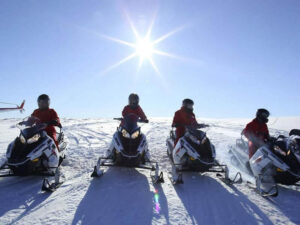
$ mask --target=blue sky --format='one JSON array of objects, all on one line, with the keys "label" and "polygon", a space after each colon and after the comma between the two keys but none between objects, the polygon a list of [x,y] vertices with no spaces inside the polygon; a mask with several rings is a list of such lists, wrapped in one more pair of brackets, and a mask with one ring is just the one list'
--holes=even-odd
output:
[{"label": "blue sky", "polygon": [[[63,117],[112,117],[119,116],[130,92],[135,92],[140,95],[141,105],[148,116],[172,116],[181,105],[182,98],[190,97],[195,101],[195,112],[197,116],[217,118],[252,117],[258,107],[267,107],[274,116],[300,116],[299,93],[300,75],[300,2],[296,0],[274,1],[247,0],[239,1],[164,0],[160,1],[149,0],[121,1],[103,0],[69,1],[65,0],[31,1],[17,0],[13,1],[1,0],[0,8],[0,101],[19,103],[26,98],[26,112],[22,116],[30,114],[36,106],[36,97],[43,92],[49,94],[52,100],[51,106]],[[150,38],[154,40],[179,27],[184,28],[155,45],[156,49],[177,55],[179,59],[154,54],[153,59],[160,73],[156,72],[146,59],[138,71],[139,58],[134,58],[109,71],[105,70],[133,52],[134,48],[106,39],[103,35],[114,37],[135,44],[136,38],[125,15],[128,15],[140,35],[145,35],[154,15],[156,15]],[[17,112],[0,114],[1,118],[20,116]]]}]

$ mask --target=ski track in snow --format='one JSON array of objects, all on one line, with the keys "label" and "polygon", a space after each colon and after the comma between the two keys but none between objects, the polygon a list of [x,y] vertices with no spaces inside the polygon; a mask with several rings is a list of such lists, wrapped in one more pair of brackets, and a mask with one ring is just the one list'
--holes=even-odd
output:
[{"label": "ski track in snow", "polygon": [[[171,118],[153,118],[149,124],[142,125],[142,132],[146,134],[153,162],[159,162],[160,168],[164,173],[165,183],[158,185],[152,185],[149,171],[138,170],[126,168],[109,168],[101,179],[92,179],[90,175],[99,156],[104,154],[119,123],[110,119],[63,119],[65,134],[69,141],[68,158],[63,164],[63,173],[66,180],[62,186],[55,192],[51,194],[41,192],[42,179],[38,177],[22,177],[0,178],[0,224],[127,224],[227,224],[300,224],[300,192],[286,187],[279,187],[280,192],[278,198],[263,198],[247,187],[245,183],[233,186],[227,186],[210,174],[202,175],[195,173],[187,173],[183,174],[184,184],[176,186],[171,184],[167,174],[171,167],[166,152],[166,139],[169,135]],[[228,164],[232,173],[237,170],[230,165],[230,159],[227,153],[229,146],[235,144],[235,140],[240,137],[241,131],[248,120],[227,120],[199,119],[199,121],[208,123],[211,127],[206,129],[207,135],[216,147],[217,157],[220,162]],[[1,119],[0,124],[0,162],[4,160],[7,146],[18,134],[19,130],[15,126],[19,119]],[[281,119],[277,118],[270,122],[271,126],[270,130],[271,134],[287,134],[290,128],[299,128],[300,118]],[[159,209],[156,204],[155,195],[157,190],[159,198]]]}]

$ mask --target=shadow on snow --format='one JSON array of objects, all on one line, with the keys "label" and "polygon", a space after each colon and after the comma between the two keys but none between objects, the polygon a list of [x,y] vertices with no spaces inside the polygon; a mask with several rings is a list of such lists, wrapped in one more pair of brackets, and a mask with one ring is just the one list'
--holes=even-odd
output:
[{"label": "shadow on snow", "polygon": [[167,219],[168,212],[167,209],[167,201],[162,191],[161,187],[156,186],[160,197],[161,210],[160,213],[156,213],[155,207],[154,192],[150,190],[151,181],[137,170],[130,168],[109,168],[101,178],[94,178],[91,182],[89,187],[85,195],[81,201],[77,209],[73,219],[72,224],[120,224],[124,225],[129,224],[144,224],[142,225],[152,224],[153,217],[158,217],[163,213]]},{"label": "shadow on snow", "polygon": [[243,194],[234,187],[231,189],[232,193],[226,189],[223,185],[213,178],[205,175],[201,176],[196,173],[183,173],[185,184],[176,186],[175,189],[185,208],[190,218],[193,222],[193,224],[220,224],[224,225],[229,224],[241,224],[245,225],[247,224],[251,225],[258,224],[273,224],[261,210]]}]

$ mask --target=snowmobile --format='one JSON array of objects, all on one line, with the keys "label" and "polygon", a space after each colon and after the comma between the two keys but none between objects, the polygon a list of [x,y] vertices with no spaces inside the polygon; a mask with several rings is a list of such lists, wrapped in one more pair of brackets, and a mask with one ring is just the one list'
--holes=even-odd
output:
[{"label": "snowmobile", "polygon": [[133,114],[129,114],[123,118],[114,118],[114,120],[122,121],[114,135],[110,146],[106,153],[106,157],[99,157],[98,161],[91,176],[94,177],[101,177],[104,173],[103,167],[128,167],[135,168],[146,169],[151,171],[150,175],[153,182],[158,183],[164,182],[163,177],[163,172],[159,173],[158,163],[150,161],[150,156],[147,143],[146,136],[141,132],[141,128],[138,126],[138,122],[143,123],[146,121],[139,120],[137,116]]},{"label": "snowmobile", "polygon": [[61,185],[60,179],[60,172],[59,167],[65,157],[65,151],[67,146],[62,129],[61,127],[58,134],[59,151],[53,139],[47,135],[45,129],[48,125],[44,123],[41,123],[39,119],[35,117],[28,117],[16,125],[20,130],[20,134],[14,141],[9,144],[6,154],[6,159],[2,165],[0,165],[0,170],[4,171],[6,172],[0,174],[0,177],[19,176],[28,176],[32,175],[41,176],[49,176],[54,177],[54,182],[50,182],[47,178],[44,179],[42,187],[42,191],[53,191]]},{"label": "snowmobile", "polygon": [[236,174],[234,179],[232,180],[228,177],[229,173],[228,169],[226,165],[221,165],[216,159],[216,154],[214,145],[210,141],[205,132],[204,133],[201,129],[209,126],[202,124],[198,124],[193,126],[185,126],[185,132],[184,136],[180,138],[174,149],[174,143],[176,139],[176,134],[173,128],[171,131],[170,136],[166,141],[167,145],[167,153],[169,157],[172,164],[172,177],[170,177],[173,184],[183,183],[182,172],[189,171],[194,171],[202,173],[212,172],[217,174],[218,179],[219,178],[227,184],[240,183],[242,182],[242,178],[240,173]]},{"label": "snowmobile", "polygon": [[[278,184],[285,185],[291,185],[300,186],[299,182],[300,180],[300,130],[295,129],[290,132],[288,137],[280,135],[276,138],[272,138],[269,142],[259,148],[251,158],[250,160],[245,160],[237,159],[245,164],[249,165],[249,169],[255,178],[255,190],[261,195],[265,197],[271,196],[276,197],[278,194]],[[239,156],[236,153],[234,156],[235,157]]]},{"label": "snowmobile", "polygon": [[250,159],[250,166],[256,180],[256,187],[261,195],[265,195],[278,196],[278,191],[277,184],[290,185],[295,185],[300,186],[296,183],[300,180],[300,130],[293,130],[287,138],[281,135],[272,142],[264,146],[260,147]]}]

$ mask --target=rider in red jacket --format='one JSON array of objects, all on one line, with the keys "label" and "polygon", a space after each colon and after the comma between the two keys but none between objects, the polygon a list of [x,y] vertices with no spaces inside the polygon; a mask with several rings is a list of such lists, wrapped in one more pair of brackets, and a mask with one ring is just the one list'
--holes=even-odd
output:
[{"label": "rider in red jacket", "polygon": [[176,127],[176,141],[175,139],[174,147],[175,147],[179,139],[184,135],[185,131],[185,126],[196,125],[198,124],[196,120],[195,116],[193,112],[193,108],[194,102],[190,99],[184,99],[182,103],[182,106],[180,110],[176,111],[173,120],[172,127]]},{"label": "rider in red jacket", "polygon": [[134,114],[143,121],[146,122],[148,122],[148,120],[145,114],[142,109],[139,105],[139,96],[137,94],[133,94],[133,93],[129,95],[129,104],[123,108],[122,115],[124,117],[130,114]]},{"label": "rider in red jacket", "polygon": [[268,118],[270,114],[268,110],[264,109],[258,109],[256,114],[256,118],[251,122],[247,124],[246,128],[243,130],[242,134],[246,136],[248,140],[249,148],[249,159],[253,156],[257,149],[266,143],[266,141],[270,139],[269,131],[267,126]]},{"label": "rider in red jacket", "polygon": [[56,131],[54,127],[55,126],[61,127],[60,120],[55,110],[49,108],[50,104],[50,99],[48,95],[44,94],[39,96],[37,102],[38,102],[38,106],[39,108],[33,111],[32,116],[36,117],[42,122],[40,123],[44,123],[48,124],[47,128],[45,130],[50,137],[54,140],[57,147],[58,147],[58,143],[56,137]]}]

